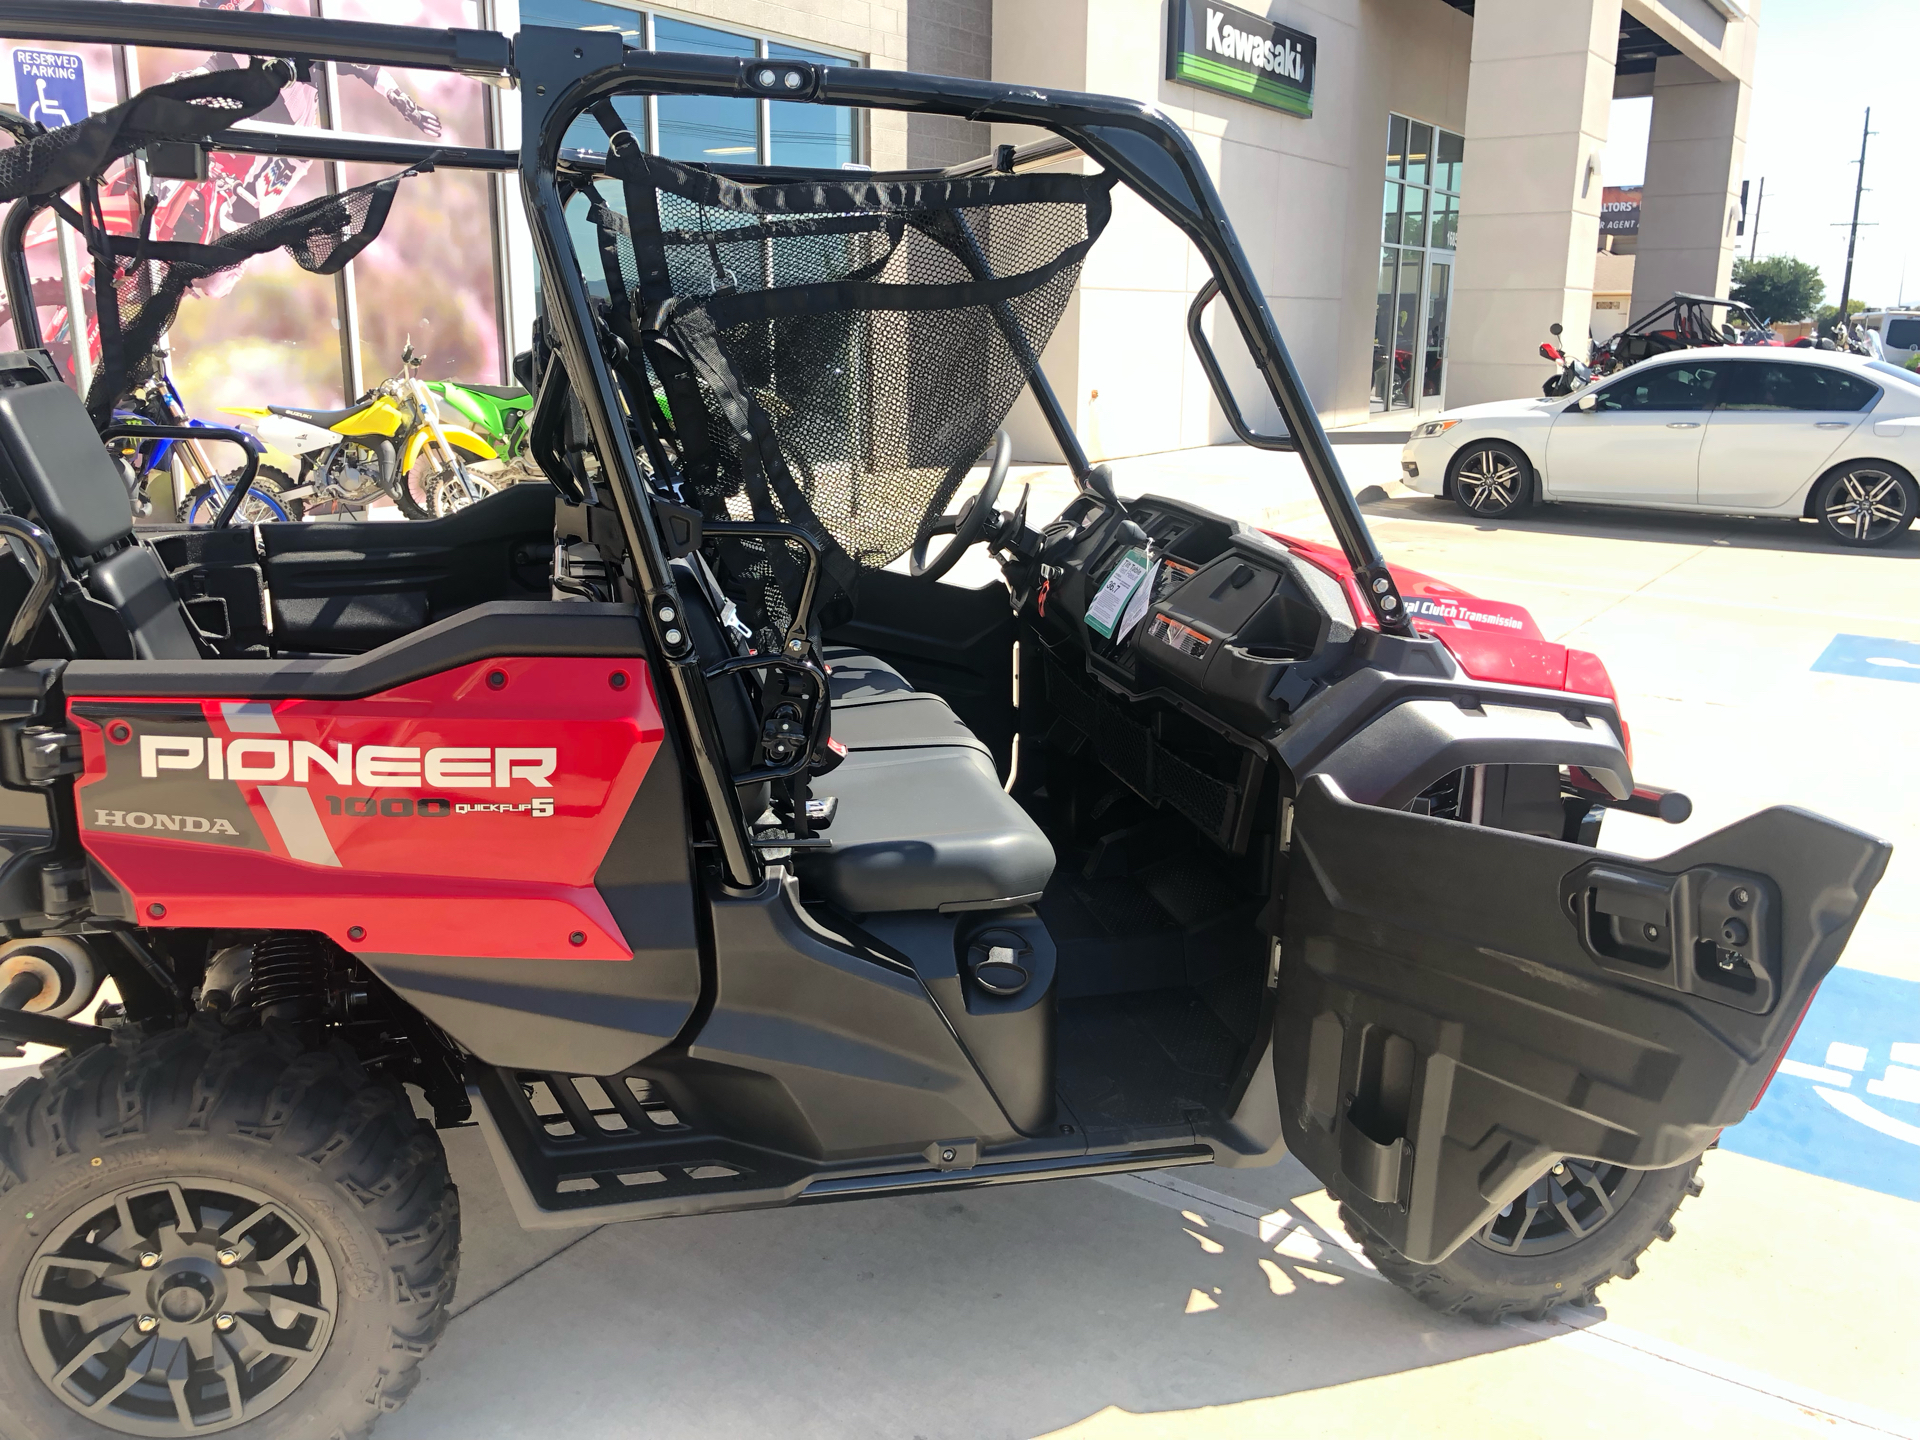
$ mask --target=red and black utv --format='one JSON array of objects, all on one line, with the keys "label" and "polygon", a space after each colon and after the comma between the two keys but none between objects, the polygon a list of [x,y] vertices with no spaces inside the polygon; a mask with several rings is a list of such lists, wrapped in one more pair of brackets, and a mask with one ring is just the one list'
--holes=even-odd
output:
[{"label": "red and black utv", "polygon": [[[560,1227],[1204,1163],[1259,1166],[1289,1150],[1325,1182],[1382,1272],[1435,1304],[1485,1317],[1585,1299],[1665,1229],[1704,1149],[1754,1103],[1887,864],[1888,846],[1812,814],[1774,808],[1652,862],[1595,849],[1600,811],[1636,802],[1622,722],[1597,666],[1501,670],[1417,628],[1355,505],[1207,174],[1179,128],[1138,102],[896,72],[623,50],[617,34],[527,28],[514,37],[83,0],[4,0],[0,34],[255,53],[254,66],[160,85],[101,117],[0,151],[20,353],[0,358],[0,612],[10,616],[0,668],[0,1035],[65,1051],[0,1104],[0,1281],[20,1330],[0,1346],[0,1435],[360,1435],[410,1393],[454,1291],[460,1213],[434,1126],[481,1125],[523,1224]],[[428,523],[133,529],[126,491],[82,405],[37,347],[17,243],[32,212],[159,141],[230,152],[319,145],[330,158],[517,170],[543,275],[532,446],[546,477]],[[1037,363],[1122,184],[1178,227],[1212,270],[1189,327],[1221,407],[1249,444],[1298,449],[1340,539],[1339,565],[1186,503],[1122,496],[1086,457]],[[1055,139],[942,172],[895,174],[684,166],[641,152],[621,113],[641,94],[763,96],[1039,126]],[[195,277],[277,246],[323,274],[372,237],[398,178],[291,209],[205,248],[114,233],[82,203],[108,353],[89,399],[103,418]],[[517,153],[224,128],[323,60],[437,67],[519,85],[526,126]],[[995,434],[1023,391],[1046,415],[1081,493],[1044,524],[999,502],[1010,450]],[[1289,432],[1251,432],[1209,348],[1201,312],[1221,298]],[[997,555],[1006,580],[977,590],[932,583],[974,544]],[[106,1024],[74,1021],[107,976],[121,999]],[[946,514],[983,454],[986,486]]]},{"label": "red and black utv", "polygon": [[[1773,344],[1771,328],[1744,301],[1678,292],[1602,343],[1595,343],[1589,360],[1595,374],[1607,375],[1654,356],[1688,348],[1715,347],[1733,344]],[[1743,328],[1737,329],[1729,322],[1737,318]]]}]

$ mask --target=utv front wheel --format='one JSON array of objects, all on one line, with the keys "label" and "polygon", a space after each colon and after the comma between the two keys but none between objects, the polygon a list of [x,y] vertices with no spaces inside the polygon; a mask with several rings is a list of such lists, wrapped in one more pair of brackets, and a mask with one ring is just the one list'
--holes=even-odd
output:
[{"label": "utv front wheel", "polygon": [[1538,1319],[1560,1304],[1590,1305],[1600,1284],[1636,1275],[1640,1255],[1655,1241],[1673,1238],[1673,1216],[1684,1199],[1701,1193],[1698,1158],[1667,1170],[1638,1171],[1586,1160],[1565,1159],[1483,1228],[1437,1265],[1419,1265],[1393,1250],[1344,1205],[1342,1222],[1383,1276],[1439,1311],[1493,1323],[1512,1313]]},{"label": "utv front wheel", "polygon": [[0,1104],[0,1291],[16,1297],[19,1343],[0,1346],[0,1434],[12,1439],[229,1434],[237,1440],[296,1440],[365,1436],[379,1416],[404,1402],[444,1324],[457,1273],[458,1203],[437,1137],[415,1120],[400,1089],[369,1078],[348,1051],[304,1049],[287,1034],[228,1035],[207,1022],[145,1038],[126,1037],[56,1061]]}]

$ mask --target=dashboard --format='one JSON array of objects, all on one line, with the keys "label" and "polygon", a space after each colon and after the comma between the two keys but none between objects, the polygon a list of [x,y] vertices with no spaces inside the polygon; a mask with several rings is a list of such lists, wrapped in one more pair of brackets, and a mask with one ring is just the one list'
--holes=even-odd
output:
[{"label": "dashboard", "polygon": [[1065,664],[1076,649],[1104,689],[1132,699],[1157,694],[1187,712],[1248,737],[1267,736],[1324,683],[1321,677],[1341,658],[1355,632],[1354,613],[1339,582],[1257,530],[1195,506],[1150,495],[1128,503],[1123,514],[1083,494],[1049,527],[1047,557],[1055,569],[1038,627],[1055,661]]}]

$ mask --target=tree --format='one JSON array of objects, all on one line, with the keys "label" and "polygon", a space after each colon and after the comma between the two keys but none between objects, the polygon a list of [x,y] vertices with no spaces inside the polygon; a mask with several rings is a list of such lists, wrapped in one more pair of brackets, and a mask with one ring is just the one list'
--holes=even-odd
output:
[{"label": "tree", "polygon": [[1771,256],[1764,260],[1752,261],[1736,258],[1732,273],[1731,298],[1746,302],[1765,322],[1795,322],[1813,313],[1824,301],[1825,286],[1817,268],[1809,263],[1787,256]]},{"label": "tree", "polygon": [[[1816,335],[1829,335],[1839,319],[1838,305],[1822,305],[1815,314]],[[1866,302],[1858,299],[1848,299],[1848,317],[1860,314],[1869,308]]]}]

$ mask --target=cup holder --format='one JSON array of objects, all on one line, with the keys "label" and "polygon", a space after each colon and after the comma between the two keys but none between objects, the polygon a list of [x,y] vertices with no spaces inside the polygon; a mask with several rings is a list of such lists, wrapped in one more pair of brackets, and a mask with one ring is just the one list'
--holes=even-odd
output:
[{"label": "cup holder", "polygon": [[1006,930],[990,930],[976,937],[969,948],[968,957],[972,980],[985,994],[1004,999],[1019,995],[1033,979],[1027,964],[1032,948],[1018,935]]}]

